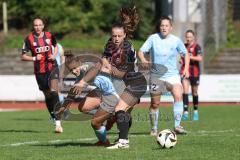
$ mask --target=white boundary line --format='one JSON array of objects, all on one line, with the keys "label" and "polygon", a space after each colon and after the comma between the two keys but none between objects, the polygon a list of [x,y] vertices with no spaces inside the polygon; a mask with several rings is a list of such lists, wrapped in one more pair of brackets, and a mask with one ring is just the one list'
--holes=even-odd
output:
[{"label": "white boundary line", "polygon": [[213,131],[201,130],[194,132],[188,132],[191,133],[201,134],[205,134],[218,133],[226,133],[230,132],[231,133],[235,131],[232,129],[228,129],[230,130],[217,130]]},{"label": "white boundary line", "polygon": [[0,108],[0,112],[10,112],[21,111],[21,109],[4,109]]}]

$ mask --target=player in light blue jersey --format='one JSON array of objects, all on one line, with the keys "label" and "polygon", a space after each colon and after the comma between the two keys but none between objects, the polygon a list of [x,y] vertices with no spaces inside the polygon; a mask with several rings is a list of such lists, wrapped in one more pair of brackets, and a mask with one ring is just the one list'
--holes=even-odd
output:
[{"label": "player in light blue jersey", "polygon": [[[79,111],[88,114],[93,115],[91,122],[92,128],[93,128],[98,139],[98,142],[95,143],[95,145],[100,146],[106,146],[111,145],[107,137],[106,127],[102,124],[109,118],[114,114],[115,107],[119,100],[119,94],[115,88],[116,86],[115,82],[118,83],[121,87],[125,84],[123,81],[108,74],[104,73],[104,70],[107,70],[103,64],[101,71],[93,78],[89,82],[90,86],[95,86],[96,88],[92,90],[79,102],[78,107]],[[67,58],[66,63],[67,69],[76,76],[76,80],[75,84],[79,83],[90,71],[88,71],[97,66],[93,63],[94,64],[85,64],[80,60],[81,56],[77,57],[72,56],[72,57]],[[65,109],[65,104],[70,106],[67,101],[63,105]],[[69,90],[69,95],[71,94]],[[60,113],[61,114],[64,112]]]},{"label": "player in light blue jersey", "polygon": [[[157,32],[154,34],[150,35],[143,45],[142,45],[138,54],[139,59],[143,63],[151,63],[151,67],[150,72],[151,72],[150,81],[151,105],[149,111],[149,115],[151,123],[151,135],[157,135],[157,129],[158,121],[160,98],[161,94],[166,91],[170,91],[174,99],[173,107],[174,117],[174,129],[176,133],[180,134],[184,134],[187,132],[180,125],[183,109],[183,104],[182,97],[183,89],[181,83],[180,75],[177,67],[178,57],[179,54],[185,57],[185,65],[184,76],[187,77],[189,76],[188,70],[189,64],[189,56],[183,42],[179,38],[175,36],[170,33],[172,29],[172,20],[168,17],[162,17],[159,21],[159,23],[156,28]],[[145,54],[150,53],[150,62],[148,62],[144,55]],[[161,71],[163,67],[167,70],[163,74]]]},{"label": "player in light blue jersey", "polygon": [[[59,68],[63,69],[63,67],[60,67],[61,65],[65,63],[64,49],[63,48],[61,44],[57,43],[57,52],[56,59],[55,59],[57,63],[58,68],[61,69]],[[62,95],[59,91],[58,95],[59,93],[59,100],[62,104],[64,100],[64,98],[63,93]],[[54,54],[54,49],[55,49],[52,45],[52,50]]]},{"label": "player in light blue jersey", "polygon": [[[56,60],[59,67],[61,65],[65,62],[64,51],[64,50],[61,44],[57,43],[57,48],[58,52],[57,50]],[[52,47],[53,52],[54,50],[54,48]]]}]

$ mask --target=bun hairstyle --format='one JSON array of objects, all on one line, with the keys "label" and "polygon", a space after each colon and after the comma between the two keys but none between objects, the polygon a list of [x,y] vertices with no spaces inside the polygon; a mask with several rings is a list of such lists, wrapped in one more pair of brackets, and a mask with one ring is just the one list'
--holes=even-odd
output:
[{"label": "bun hairstyle", "polygon": [[113,28],[119,26],[123,27],[127,37],[130,38],[132,38],[132,34],[136,29],[139,22],[139,18],[136,7],[137,6],[133,5],[129,7],[122,7],[119,12],[119,15],[121,22],[117,24],[115,24],[111,27]]}]

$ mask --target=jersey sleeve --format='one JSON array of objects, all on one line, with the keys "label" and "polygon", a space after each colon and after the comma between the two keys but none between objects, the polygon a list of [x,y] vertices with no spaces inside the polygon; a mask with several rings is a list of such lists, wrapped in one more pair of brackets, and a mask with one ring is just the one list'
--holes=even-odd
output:
[{"label": "jersey sleeve", "polygon": [[201,48],[198,44],[195,49],[197,55],[201,55],[201,57],[203,53]]},{"label": "jersey sleeve", "polygon": [[141,47],[140,50],[142,52],[146,54],[146,53],[150,52],[150,51],[152,47],[152,38],[150,35],[148,38]]},{"label": "jersey sleeve", "polygon": [[136,60],[136,50],[135,50],[133,45],[131,45],[131,49],[129,51],[129,62],[135,62]]},{"label": "jersey sleeve", "polygon": [[105,59],[111,58],[112,54],[112,52],[111,51],[113,47],[111,43],[111,37],[107,42],[105,46],[102,54],[102,58],[107,58]]},{"label": "jersey sleeve", "polygon": [[28,38],[25,38],[22,49],[22,54],[25,54],[30,51],[30,44]]},{"label": "jersey sleeve", "polygon": [[178,52],[182,55],[185,55],[187,52],[187,50],[183,42],[179,39],[178,38],[177,44],[177,48],[176,48]]},{"label": "jersey sleeve", "polygon": [[52,36],[52,44],[55,48],[57,44],[57,42],[56,37],[53,35]]}]

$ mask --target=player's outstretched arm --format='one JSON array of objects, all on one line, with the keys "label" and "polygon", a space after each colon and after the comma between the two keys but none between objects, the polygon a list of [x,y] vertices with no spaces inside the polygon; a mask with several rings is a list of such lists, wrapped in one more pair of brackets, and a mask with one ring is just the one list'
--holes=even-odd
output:
[{"label": "player's outstretched arm", "polygon": [[63,115],[64,111],[70,108],[72,103],[74,102],[74,97],[75,99],[76,94],[74,94],[73,89],[72,87],[68,93],[67,97],[65,98],[63,103],[55,113],[56,117],[60,119],[61,119],[62,115]]}]

